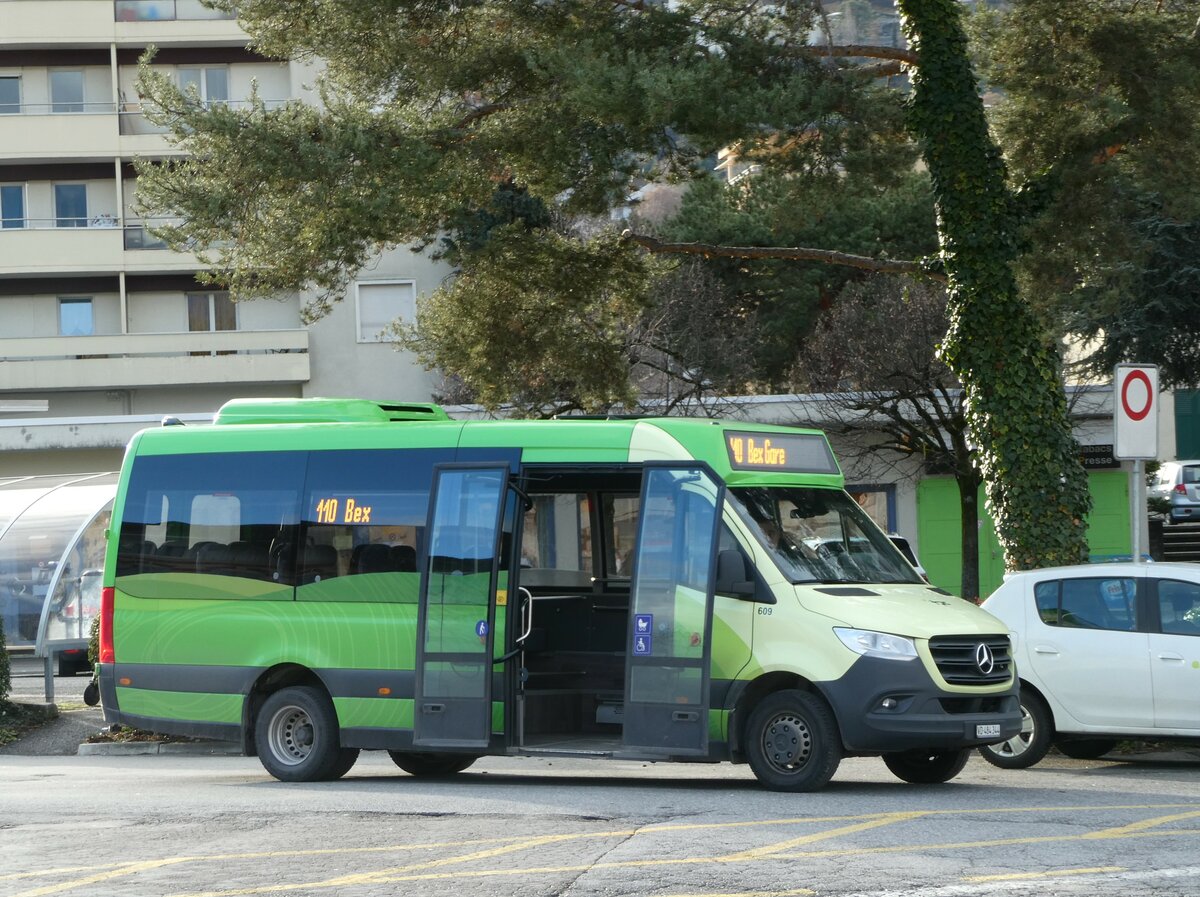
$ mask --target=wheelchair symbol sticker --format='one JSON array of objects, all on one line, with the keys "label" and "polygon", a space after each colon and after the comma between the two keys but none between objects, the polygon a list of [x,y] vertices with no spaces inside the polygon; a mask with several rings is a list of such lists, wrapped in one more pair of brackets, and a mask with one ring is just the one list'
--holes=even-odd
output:
[{"label": "wheelchair symbol sticker", "polygon": [[644,635],[635,635],[634,639],[633,652],[634,656],[648,656],[652,654],[652,635],[648,634]]}]

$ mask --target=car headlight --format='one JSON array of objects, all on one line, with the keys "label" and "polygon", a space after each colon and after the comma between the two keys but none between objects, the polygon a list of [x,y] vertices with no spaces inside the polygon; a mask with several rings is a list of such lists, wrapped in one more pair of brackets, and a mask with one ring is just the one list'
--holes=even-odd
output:
[{"label": "car headlight", "polygon": [[846,647],[858,654],[865,656],[906,661],[915,659],[917,654],[914,641],[908,638],[892,634],[865,630],[835,627],[834,632]]}]

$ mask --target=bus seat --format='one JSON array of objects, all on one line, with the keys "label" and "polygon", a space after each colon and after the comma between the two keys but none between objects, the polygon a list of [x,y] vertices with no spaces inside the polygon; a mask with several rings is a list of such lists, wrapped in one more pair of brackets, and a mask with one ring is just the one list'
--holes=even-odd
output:
[{"label": "bus seat", "polygon": [[194,551],[195,561],[195,572],[216,575],[234,575],[231,570],[231,551],[229,546],[213,542],[197,543]]},{"label": "bus seat", "polygon": [[351,568],[354,573],[359,574],[390,572],[393,568],[389,545],[378,543],[369,543],[355,547],[351,562]]},{"label": "bus seat", "polygon": [[399,572],[417,572],[417,563],[416,550],[411,546],[402,544],[390,547],[391,560],[393,569]]},{"label": "bus seat", "polygon": [[270,579],[269,547],[263,544],[247,541],[237,541],[230,544],[229,549],[229,574],[252,579]]},{"label": "bus seat", "polygon": [[333,546],[325,545],[311,545],[305,547],[302,554],[300,567],[301,571],[300,584],[306,584],[337,576],[337,551]]}]

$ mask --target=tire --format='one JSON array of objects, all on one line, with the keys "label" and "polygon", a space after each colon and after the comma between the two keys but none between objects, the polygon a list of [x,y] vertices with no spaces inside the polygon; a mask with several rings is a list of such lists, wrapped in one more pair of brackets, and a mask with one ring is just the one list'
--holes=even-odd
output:
[{"label": "tire", "polygon": [[785,690],[766,695],[753,710],[746,724],[744,741],[747,760],[758,781],[770,791],[803,792],[818,790],[827,784],[837,770],[841,757],[841,745],[835,718],[823,701],[810,693],[798,690]]},{"label": "tire", "polygon": [[334,780],[339,779],[346,775],[355,764],[361,751],[357,748],[342,748],[339,752],[338,760],[326,780]]},{"label": "tire", "polygon": [[1022,731],[1007,741],[978,748],[981,756],[996,767],[1007,769],[1022,769],[1030,767],[1041,761],[1049,750],[1054,735],[1051,715],[1043,700],[1035,693],[1023,687],[1020,693]]},{"label": "tire", "polygon": [[270,695],[263,704],[258,714],[255,727],[255,743],[260,762],[273,777],[285,782],[310,782],[330,779],[344,762],[335,711],[329,698],[322,690],[308,686],[297,686],[282,689]]},{"label": "tire", "polygon": [[1055,746],[1061,754],[1069,758],[1083,760],[1094,760],[1100,758],[1114,749],[1117,743],[1116,739],[1075,739],[1056,742]]},{"label": "tire", "polygon": [[965,766],[971,754],[971,748],[954,751],[912,751],[884,754],[882,758],[890,771],[903,781],[915,784],[939,784],[949,781],[959,774]]},{"label": "tire", "polygon": [[443,754],[420,752],[389,751],[389,756],[399,768],[415,777],[434,778],[454,775],[470,767],[478,758],[472,755],[452,754]]}]

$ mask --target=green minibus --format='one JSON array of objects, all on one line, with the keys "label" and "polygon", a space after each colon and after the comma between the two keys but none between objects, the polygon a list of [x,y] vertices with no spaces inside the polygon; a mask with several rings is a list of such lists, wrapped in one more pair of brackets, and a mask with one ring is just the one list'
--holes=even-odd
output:
[{"label": "green minibus", "polygon": [[108,539],[100,629],[99,678],[106,721],[158,732],[237,741],[280,781],[330,780],[348,773],[362,749],[383,751],[412,776],[445,776],[486,755],[746,762],[767,789],[808,792],[826,785],[843,757],[880,755],[895,776],[916,784],[948,781],[961,770],[972,748],[1016,736],[1021,720],[1007,628],[985,612],[926,583],[844,489],[843,474],[822,432],[699,418],[454,421],[437,405],[391,405],[351,399],[241,399],[223,405],[211,426],[164,426],[138,433],[127,448]]}]

